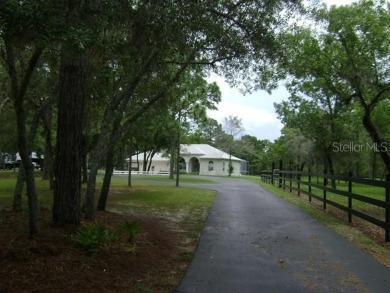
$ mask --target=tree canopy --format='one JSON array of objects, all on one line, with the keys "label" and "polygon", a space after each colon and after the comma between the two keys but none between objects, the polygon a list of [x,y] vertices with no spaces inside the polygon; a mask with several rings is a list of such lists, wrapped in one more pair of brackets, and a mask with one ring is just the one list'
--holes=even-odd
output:
[{"label": "tree canopy", "polygon": [[[90,169],[84,210],[88,218],[93,215],[95,186],[97,169],[118,142],[134,128],[135,123],[160,102],[170,104],[166,111],[176,105],[173,98],[181,88],[180,98],[188,101],[184,106],[192,120],[204,117],[204,109],[218,101],[218,91],[214,85],[205,85],[202,79],[188,79],[192,72],[200,71],[202,77],[212,70],[223,75],[232,83],[244,74],[259,87],[273,88],[275,80],[275,68],[271,66],[277,56],[275,28],[284,20],[281,13],[283,9],[297,6],[294,2],[274,0],[270,1],[251,0],[243,1],[132,1],[29,1],[3,0],[0,9],[0,46],[2,62],[0,69],[0,75],[3,94],[0,101],[1,112],[11,101],[16,114],[18,150],[27,174],[25,178],[31,206],[31,236],[37,232],[37,208],[31,160],[28,155],[34,145],[28,129],[38,108],[40,120],[38,126],[45,129],[45,147],[48,162],[54,151],[50,149],[55,145],[53,222],[58,225],[76,224],[80,223],[81,185],[81,169]],[[185,87],[186,81],[198,90],[207,88],[206,94],[192,90],[192,95],[188,96],[191,87]],[[31,107],[37,100],[39,107]],[[88,154],[89,166],[85,165]]]},{"label": "tree canopy", "polygon": [[291,94],[289,101],[277,105],[277,111],[286,127],[298,129],[305,138],[311,140],[317,150],[322,149],[323,156],[328,163],[328,168],[332,170],[332,160],[341,156],[334,143],[342,144],[351,142],[365,146],[368,151],[370,147],[362,130],[364,128],[376,149],[388,171],[390,171],[390,159],[386,140],[387,134],[383,122],[383,112],[387,110],[390,86],[389,79],[389,57],[390,15],[384,1],[367,1],[363,0],[346,6],[321,7],[312,11],[311,20],[313,25],[309,27],[301,24],[290,25],[287,30],[281,33],[282,57],[279,64],[288,80],[288,88]]}]

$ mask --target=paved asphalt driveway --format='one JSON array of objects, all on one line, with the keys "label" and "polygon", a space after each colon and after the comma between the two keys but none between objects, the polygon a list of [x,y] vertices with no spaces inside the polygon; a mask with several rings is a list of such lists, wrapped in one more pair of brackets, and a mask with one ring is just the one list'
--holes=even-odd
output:
[{"label": "paved asphalt driveway", "polygon": [[390,269],[383,266],[369,255],[315,221],[293,206],[252,183],[238,179],[215,178],[220,184],[208,185],[207,188],[218,190],[218,195],[211,209],[193,259],[179,287],[177,292],[215,293],[238,292],[243,293],[252,292],[390,292]]}]

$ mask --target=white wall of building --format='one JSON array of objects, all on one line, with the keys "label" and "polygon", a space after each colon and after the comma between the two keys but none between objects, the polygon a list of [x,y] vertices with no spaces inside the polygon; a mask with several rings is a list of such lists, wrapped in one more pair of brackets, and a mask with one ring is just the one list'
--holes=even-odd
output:
[{"label": "white wall of building", "polygon": [[[199,162],[200,163],[199,170],[199,175],[207,175],[224,176],[228,175],[228,170],[229,162],[228,160],[210,159],[200,159]],[[152,166],[154,166],[154,172],[165,171],[169,171],[169,160],[159,161],[152,160]],[[232,175],[236,176],[240,176],[240,161],[232,161],[234,169]],[[186,172],[188,173],[191,171],[189,166],[189,162],[191,158],[186,156],[187,157],[183,157],[186,163]],[[142,170],[142,165],[140,161],[140,170]]]},{"label": "white wall of building", "polygon": [[[169,171],[169,160],[159,161],[152,160],[151,168],[152,166],[154,166],[154,170],[155,172],[164,171]],[[143,169],[143,161],[140,161],[139,164],[139,170],[142,171]],[[135,168],[137,167],[137,162],[132,162],[132,167]],[[152,171],[152,168],[151,169],[150,171]]]},{"label": "white wall of building", "polygon": [[[208,159],[203,159],[201,160],[200,161],[200,170],[199,175],[212,175],[223,176],[228,175],[228,170],[229,162],[228,160]],[[234,169],[232,175],[237,176],[241,175],[240,174],[240,162],[236,161],[232,161],[232,164]]]},{"label": "white wall of building", "polygon": [[[185,160],[180,165],[180,171],[190,173],[199,173],[199,175],[208,175],[227,176],[229,167],[229,158],[232,158],[233,171],[232,175],[239,176],[241,173],[241,160],[209,145],[201,144],[194,144],[192,145],[183,145],[183,149],[181,153],[181,160]],[[156,172],[165,171],[163,172],[169,171],[170,160],[167,157],[159,153],[154,156],[150,166],[154,166],[153,171]],[[142,155],[139,155],[139,170],[143,170],[142,161],[141,159]],[[136,156],[133,156],[132,168],[136,167]]]}]

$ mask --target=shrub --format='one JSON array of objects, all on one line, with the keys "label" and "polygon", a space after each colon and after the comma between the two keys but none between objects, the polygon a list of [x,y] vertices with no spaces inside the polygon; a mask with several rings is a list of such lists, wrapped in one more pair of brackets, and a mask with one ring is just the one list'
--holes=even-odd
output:
[{"label": "shrub", "polygon": [[134,238],[140,231],[140,227],[137,221],[134,220],[134,221],[129,222],[127,221],[123,224],[121,228],[121,232],[126,234],[128,242],[134,242]]},{"label": "shrub", "polygon": [[89,252],[96,252],[103,247],[113,242],[118,240],[124,235],[131,244],[132,244],[130,248],[125,250],[133,251],[135,248],[134,237],[140,232],[140,227],[137,221],[130,221],[132,222],[125,221],[116,231],[112,232],[108,230],[101,224],[95,225],[86,226],[79,229],[76,233],[71,236],[72,240],[86,251]]},{"label": "shrub", "polygon": [[71,236],[72,240],[79,245],[85,250],[89,252],[96,252],[102,247],[106,245],[110,242],[116,239],[117,236],[113,233],[107,230],[104,226],[99,224],[100,225],[93,225],[84,227],[79,229],[76,233]]}]

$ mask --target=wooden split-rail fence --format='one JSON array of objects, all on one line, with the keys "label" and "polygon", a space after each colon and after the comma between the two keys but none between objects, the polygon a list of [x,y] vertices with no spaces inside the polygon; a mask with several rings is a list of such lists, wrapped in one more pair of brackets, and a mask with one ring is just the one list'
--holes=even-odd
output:
[{"label": "wooden split-rail fence", "polygon": [[303,194],[308,196],[309,201],[315,199],[321,202],[324,210],[330,205],[346,213],[348,217],[348,221],[352,222],[353,216],[360,218],[373,224],[383,229],[385,235],[384,237],[386,242],[390,242],[390,175],[386,176],[385,180],[374,180],[363,178],[353,177],[351,172],[346,176],[337,176],[324,173],[317,173],[297,171],[287,171],[276,169],[269,171],[261,171],[261,181],[295,192],[299,196]]}]

